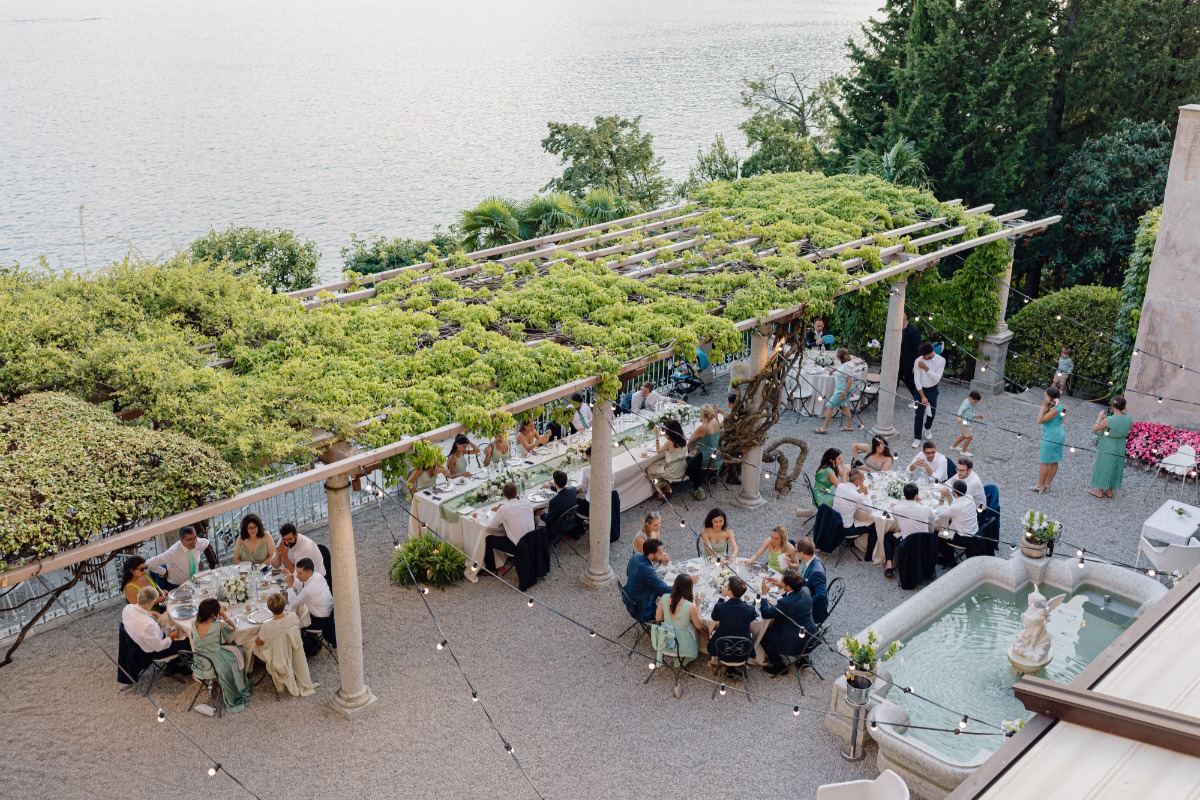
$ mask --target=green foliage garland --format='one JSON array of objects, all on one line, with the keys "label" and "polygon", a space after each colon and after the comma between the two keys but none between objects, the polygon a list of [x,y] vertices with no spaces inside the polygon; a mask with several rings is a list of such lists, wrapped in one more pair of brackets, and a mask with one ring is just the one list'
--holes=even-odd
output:
[{"label": "green foliage garland", "polygon": [[1114,347],[1111,379],[1118,392],[1122,391],[1127,381],[1132,349],[1137,336],[1149,273],[1150,265],[1158,233],[1162,210],[1161,206],[1149,210],[1140,220],[1121,289],[1121,300],[1114,335],[1124,346]]}]

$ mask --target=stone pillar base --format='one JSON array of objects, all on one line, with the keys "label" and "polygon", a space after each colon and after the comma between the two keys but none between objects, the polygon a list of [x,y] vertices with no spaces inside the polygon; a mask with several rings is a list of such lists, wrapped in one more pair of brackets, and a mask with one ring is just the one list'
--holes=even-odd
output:
[{"label": "stone pillar base", "polygon": [[580,583],[589,588],[593,589],[597,589],[607,585],[615,580],[616,576],[611,567],[599,573],[594,572],[590,568],[579,576]]},{"label": "stone pillar base", "polygon": [[752,496],[746,496],[739,494],[732,501],[733,505],[740,508],[750,509],[759,507],[766,504],[768,500],[764,499],[760,493]]},{"label": "stone pillar base", "polygon": [[352,697],[344,696],[340,690],[336,693],[330,703],[330,707],[345,717],[350,719],[354,718],[379,701],[367,686],[363,691],[356,696]]},{"label": "stone pillar base", "polygon": [[886,427],[881,427],[877,424],[870,429],[872,434],[889,439],[897,434],[897,430],[893,425],[889,425]]},{"label": "stone pillar base", "polygon": [[994,396],[1003,393],[1005,384],[1004,373],[1009,342],[1013,339],[1013,333],[1005,326],[1002,330],[987,336],[980,346],[975,375],[971,383],[971,389],[979,391],[983,396]]}]

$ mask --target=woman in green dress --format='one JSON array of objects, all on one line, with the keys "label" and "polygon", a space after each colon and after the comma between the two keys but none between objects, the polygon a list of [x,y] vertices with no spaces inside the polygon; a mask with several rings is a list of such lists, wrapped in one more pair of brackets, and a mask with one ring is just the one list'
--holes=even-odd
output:
[{"label": "woman in green dress", "polygon": [[[252,687],[246,676],[246,660],[244,650],[240,645],[229,644],[235,626],[215,598],[207,598],[200,603],[192,636],[193,651],[212,660],[212,671],[208,669],[208,662],[198,661],[193,664],[193,671],[197,677],[208,680],[216,679],[219,683],[225,710],[229,712],[239,712],[247,707]],[[227,644],[238,652],[225,648]]]},{"label": "woman in green dress", "polygon": [[1096,497],[1114,498],[1113,490],[1122,487],[1124,469],[1126,457],[1126,440],[1133,423],[1131,418],[1126,411],[1126,399],[1122,396],[1118,396],[1111,402],[1111,416],[1105,412],[1100,413],[1092,430],[1099,435],[1096,458],[1095,458],[1089,494]]},{"label": "woman in green dress", "polygon": [[274,555],[274,543],[272,539],[266,532],[260,518],[254,514],[247,514],[240,523],[239,536],[235,546],[234,559],[235,564],[244,562],[260,565],[272,559]]},{"label": "woman in green dress", "polygon": [[656,620],[666,628],[671,628],[674,635],[674,647],[670,646],[669,637],[659,636],[658,641],[652,642],[656,649],[658,664],[662,663],[664,658],[678,658],[685,665],[697,657],[699,652],[698,631],[708,631],[702,621],[698,607],[693,599],[693,582],[688,574],[681,574],[676,577],[670,594],[661,597],[656,610]]},{"label": "woman in green dress", "polygon": [[1063,421],[1067,411],[1061,404],[1061,392],[1053,386],[1046,390],[1043,403],[1039,410],[1037,421],[1042,427],[1043,434],[1040,449],[1040,458],[1038,482],[1033,491],[1039,493],[1048,492],[1062,459],[1066,436]]},{"label": "woman in green dress", "polygon": [[845,476],[841,451],[836,448],[828,448],[822,457],[815,475],[814,490],[814,503],[824,505],[832,505],[836,487]]},{"label": "woman in green dress", "polygon": [[757,562],[765,553],[767,557],[767,563],[769,567],[779,573],[783,573],[792,565],[798,564],[798,558],[794,548],[788,540],[786,527],[778,524],[771,532],[768,538],[754,555],[747,560],[751,562]]}]

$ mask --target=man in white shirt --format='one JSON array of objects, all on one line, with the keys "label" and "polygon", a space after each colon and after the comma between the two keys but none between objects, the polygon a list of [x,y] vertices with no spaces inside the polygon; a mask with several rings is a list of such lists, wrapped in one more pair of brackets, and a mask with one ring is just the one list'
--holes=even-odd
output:
[{"label": "man in white shirt", "polygon": [[[518,542],[528,533],[534,530],[535,525],[533,508],[530,502],[520,497],[515,484],[509,482],[502,489],[503,502],[493,508],[494,514],[489,527],[503,529],[504,535],[490,534],[485,539],[485,549],[484,566],[488,571],[497,572],[493,552],[498,551],[512,555],[516,554]],[[506,567],[498,573],[502,575],[509,571]]]},{"label": "man in white shirt", "polygon": [[872,520],[869,504],[864,501],[867,491],[864,484],[864,474],[862,470],[851,469],[847,480],[839,483],[834,493],[833,510],[841,516],[845,537],[856,537],[863,534],[869,534],[867,549],[868,559],[873,552],[877,534],[874,522],[858,523],[855,517],[856,513],[866,520]]},{"label": "man in white shirt", "polygon": [[937,408],[939,387],[946,363],[944,358],[936,353],[931,343],[927,342],[920,345],[919,356],[914,362],[913,373],[914,382],[919,396],[914,418],[914,439],[912,445],[914,449],[920,447],[922,439],[931,439],[931,430]]},{"label": "man in white shirt", "polygon": [[163,632],[158,620],[150,610],[159,599],[159,591],[153,587],[144,587],[138,592],[136,604],[127,604],[122,611],[121,618],[126,633],[138,646],[141,650],[156,659],[165,657],[188,648],[188,643],[179,630],[173,627],[168,634]]},{"label": "man in white shirt", "polygon": [[915,474],[922,474],[935,481],[940,482],[946,479],[949,467],[949,463],[945,456],[937,452],[936,445],[931,441],[925,441],[922,446],[922,452],[915,457],[908,467],[909,472]]},{"label": "man in white shirt", "polygon": [[[319,628],[330,645],[336,648],[336,636],[332,618],[334,601],[325,578],[314,571],[314,563],[309,557],[297,560],[294,571],[287,575],[288,597],[288,608],[301,617],[306,609],[311,619],[310,627]],[[311,645],[305,650],[313,649],[314,654],[318,646]]]},{"label": "man in white shirt", "polygon": [[577,490],[578,513],[586,516],[590,509],[590,482],[591,460],[592,452],[590,444],[586,449],[584,454],[588,463],[582,467],[580,479],[580,485]]},{"label": "man in white shirt", "polygon": [[[206,551],[209,546],[209,540],[199,537],[192,526],[184,526],[179,531],[179,540],[162,553],[147,560],[146,565],[148,570],[166,576],[165,584],[168,591],[172,590],[185,583],[199,571],[203,571],[206,567],[202,559],[206,558]],[[207,567],[214,567],[215,563],[210,559]]]},{"label": "man in white shirt", "polygon": [[635,413],[643,411],[655,411],[662,405],[671,401],[654,390],[654,383],[647,381],[640,388],[638,392],[634,393],[630,399],[630,410]]},{"label": "man in white shirt", "polygon": [[931,531],[934,517],[932,511],[918,502],[919,487],[912,482],[905,484],[903,491],[904,499],[897,503],[890,512],[898,527],[898,531],[886,533],[884,541],[885,557],[885,577],[894,577],[894,556],[898,542],[909,534]]},{"label": "man in white shirt", "polygon": [[294,572],[299,561],[306,558],[313,562],[316,573],[327,578],[322,555],[316,543],[308,537],[298,533],[296,526],[291,523],[285,523],[280,528],[280,537],[276,547],[275,554],[270,562],[271,566],[281,568],[290,573]]},{"label": "man in white shirt", "polygon": [[[982,480],[973,470],[973,463],[971,459],[966,457],[959,457],[956,466],[957,470],[956,479],[964,481],[967,487],[967,495],[975,502],[977,512],[981,512],[986,506],[986,498]],[[942,491],[942,497],[946,498],[951,491],[945,487]]]},{"label": "man in white shirt", "polygon": [[577,409],[571,423],[572,432],[578,433],[590,428],[592,423],[592,410],[584,401],[583,395],[578,392],[571,394],[570,401]]},{"label": "man in white shirt", "polygon": [[939,529],[946,530],[950,535],[946,537],[956,544],[962,544],[965,539],[978,533],[977,507],[973,499],[968,495],[966,482],[956,478],[951,487],[952,502],[936,514],[936,523]]}]

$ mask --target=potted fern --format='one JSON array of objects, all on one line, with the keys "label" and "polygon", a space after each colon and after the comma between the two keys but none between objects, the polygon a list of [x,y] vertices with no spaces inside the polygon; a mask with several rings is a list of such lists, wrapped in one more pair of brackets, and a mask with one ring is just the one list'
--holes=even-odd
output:
[{"label": "potted fern", "polygon": [[393,582],[403,586],[411,585],[414,581],[442,588],[456,584],[463,579],[466,560],[460,551],[429,533],[412,537],[397,551],[388,576]]},{"label": "potted fern", "polygon": [[1030,558],[1039,559],[1053,553],[1053,543],[1061,533],[1062,527],[1060,522],[1047,518],[1043,512],[1035,512],[1029,509],[1023,521],[1024,535],[1021,548],[1023,554]]}]

